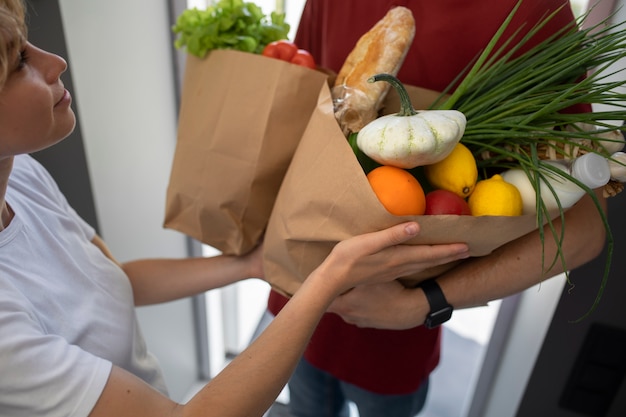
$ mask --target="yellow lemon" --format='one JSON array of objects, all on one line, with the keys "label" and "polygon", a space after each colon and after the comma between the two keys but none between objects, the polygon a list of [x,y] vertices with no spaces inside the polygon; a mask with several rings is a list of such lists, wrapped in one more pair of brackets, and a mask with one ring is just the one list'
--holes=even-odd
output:
[{"label": "yellow lemon", "polygon": [[504,181],[503,177],[497,174],[488,179],[478,181],[468,201],[472,216],[517,216],[522,214],[523,207],[522,196],[518,189],[513,185]]},{"label": "yellow lemon", "polygon": [[464,144],[458,143],[447,157],[436,163],[424,167],[424,171],[426,178],[434,188],[448,190],[464,198],[468,197],[472,192],[476,183],[478,175],[476,161],[470,150]]}]

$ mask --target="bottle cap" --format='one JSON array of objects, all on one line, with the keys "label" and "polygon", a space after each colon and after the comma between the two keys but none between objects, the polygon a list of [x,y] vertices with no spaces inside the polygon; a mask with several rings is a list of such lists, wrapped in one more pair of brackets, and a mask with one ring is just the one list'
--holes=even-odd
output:
[{"label": "bottle cap", "polygon": [[604,157],[592,152],[581,156],[575,159],[571,169],[572,176],[577,179],[590,188],[593,189],[601,187],[607,184],[610,179],[610,170],[607,159]]}]

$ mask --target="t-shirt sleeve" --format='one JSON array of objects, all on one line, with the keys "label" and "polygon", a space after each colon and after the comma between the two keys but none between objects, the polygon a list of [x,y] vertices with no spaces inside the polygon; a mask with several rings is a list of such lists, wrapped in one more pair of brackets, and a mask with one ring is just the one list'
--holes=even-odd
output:
[{"label": "t-shirt sleeve", "polygon": [[103,390],[110,373],[112,364],[105,360],[90,354],[76,346],[68,344],[62,337],[47,334],[36,318],[32,317],[15,299],[7,298],[8,293],[0,291],[0,367],[2,374],[0,381],[0,414],[4,417],[29,417],[41,415],[49,417],[74,416],[79,417],[88,416]]}]

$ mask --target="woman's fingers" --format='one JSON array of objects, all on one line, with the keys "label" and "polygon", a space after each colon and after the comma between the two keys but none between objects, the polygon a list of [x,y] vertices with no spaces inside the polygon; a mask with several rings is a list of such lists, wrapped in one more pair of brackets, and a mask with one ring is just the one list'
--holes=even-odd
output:
[{"label": "woman's fingers", "polygon": [[369,253],[374,254],[386,248],[401,244],[416,236],[419,232],[419,225],[415,222],[408,222],[396,225],[386,229],[357,236],[356,237],[339,243],[338,246],[357,246],[362,249],[363,253]]},{"label": "woman's fingers", "polygon": [[405,245],[404,243],[419,233],[419,225],[414,222],[407,222],[380,231],[361,235],[339,243],[335,248],[331,257],[335,261],[333,264],[336,272],[341,275],[350,275],[346,279],[356,285],[360,284],[386,281],[420,272],[431,267],[468,257],[468,246],[461,243],[457,244],[435,245]]},{"label": "woman's fingers", "polygon": [[426,245],[399,245],[393,248],[393,251],[388,251],[396,258],[395,262],[399,264],[406,264],[410,266],[414,264],[420,266],[424,269],[444,264],[469,257],[469,247],[464,243],[454,243],[452,244]]}]

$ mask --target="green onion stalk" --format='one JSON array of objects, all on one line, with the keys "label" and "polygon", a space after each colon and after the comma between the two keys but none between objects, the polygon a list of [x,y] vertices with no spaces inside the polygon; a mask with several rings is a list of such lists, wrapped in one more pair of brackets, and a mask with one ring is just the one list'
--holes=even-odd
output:
[{"label": "green onion stalk", "polygon": [[[513,46],[512,40],[514,35],[496,47],[522,0],[520,0],[484,50],[468,70],[450,84],[458,87],[449,87],[430,108],[455,109],[464,113],[468,121],[462,141],[475,155],[483,179],[492,173],[516,167],[525,171],[536,192],[537,200],[537,225],[545,224],[557,244],[557,255],[550,262],[550,267],[560,261],[567,272],[561,245],[564,239],[565,221],[563,209],[557,217],[564,223],[561,232],[557,232],[547,208],[542,200],[540,187],[548,187],[558,202],[558,197],[545,178],[558,175],[576,183],[591,196],[602,218],[607,236],[607,257],[603,277],[593,305],[583,317],[587,317],[598,305],[607,282],[613,251],[613,239],[607,217],[595,193],[576,179],[544,162],[546,148],[558,159],[574,158],[567,149],[578,149],[580,153],[593,152],[601,153],[603,140],[597,134],[623,129],[622,125],[626,118],[626,95],[624,91],[626,76],[616,82],[614,76],[623,69],[614,64],[626,57],[626,32],[624,21],[613,25],[608,19],[592,27],[581,29],[587,14],[579,18],[576,25],[564,28],[524,53],[519,54],[520,48],[552,18],[556,12],[546,16]],[[581,104],[592,104],[595,111],[574,113],[570,110]],[[541,242],[545,242],[545,228],[539,227]],[[585,126],[594,126],[593,130],[579,128]]]}]

